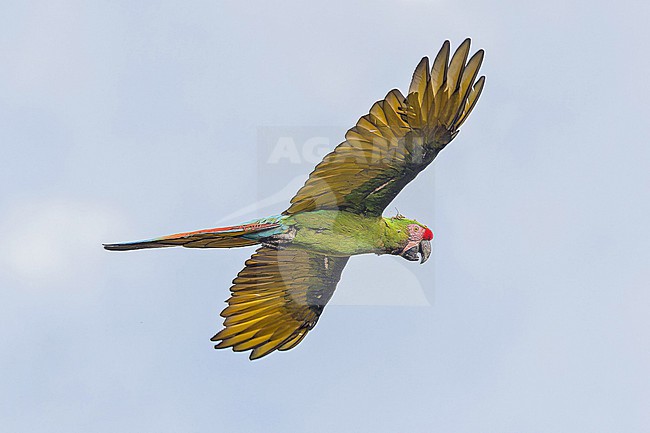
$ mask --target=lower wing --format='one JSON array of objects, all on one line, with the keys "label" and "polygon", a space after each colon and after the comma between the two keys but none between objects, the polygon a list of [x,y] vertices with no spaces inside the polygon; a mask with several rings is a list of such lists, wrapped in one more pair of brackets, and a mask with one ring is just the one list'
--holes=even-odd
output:
[{"label": "lower wing", "polygon": [[231,289],[232,295],[228,301],[229,306],[222,311],[225,328],[215,335],[211,340],[220,342],[214,348],[224,348],[231,347],[235,351],[251,350],[250,359],[257,359],[277,350],[288,350],[296,346],[316,324],[326,304],[331,298],[349,257],[334,257],[294,248],[276,249],[261,246],[247,262],[246,266],[233,281]]}]

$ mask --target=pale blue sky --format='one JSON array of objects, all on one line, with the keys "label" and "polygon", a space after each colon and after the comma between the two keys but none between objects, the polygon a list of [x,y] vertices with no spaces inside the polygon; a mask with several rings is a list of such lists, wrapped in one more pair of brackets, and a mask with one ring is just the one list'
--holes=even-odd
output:
[{"label": "pale blue sky", "polygon": [[[647,432],[650,427],[650,267],[648,216],[650,212],[649,88],[647,83],[650,6],[637,2],[492,2],[422,1],[239,2],[210,0],[193,2],[57,1],[5,1],[0,8],[0,296],[0,426],[7,432],[441,432],[452,433],[495,432]],[[474,49],[485,48],[486,91],[458,138],[393,202],[403,214],[429,224],[436,234],[432,260],[422,266],[394,257],[359,257],[351,259],[333,300],[314,331],[295,349],[251,363],[244,354],[213,350],[209,338],[219,329],[229,284],[253,249],[196,251],[182,248],[112,254],[101,249],[101,242],[124,241],[229,223],[283,211],[293,192],[292,183],[312,169],[309,157],[280,169],[268,164],[264,135],[293,136],[300,151],[310,130],[334,146],[372,103],[394,87],[406,90],[414,67],[423,55],[433,56],[446,38],[455,47],[469,35]]]}]

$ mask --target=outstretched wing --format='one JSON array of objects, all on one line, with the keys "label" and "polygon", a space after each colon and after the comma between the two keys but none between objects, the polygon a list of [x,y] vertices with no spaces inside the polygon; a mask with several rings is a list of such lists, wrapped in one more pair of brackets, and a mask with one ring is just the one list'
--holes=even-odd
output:
[{"label": "outstretched wing", "polygon": [[345,141],[339,145],[318,164],[303,187],[297,192],[285,214],[327,209],[332,210],[343,210],[366,215],[380,215],[405,185],[417,176],[456,135],[478,100],[484,85],[484,77],[476,78],[484,56],[483,50],[479,50],[467,61],[471,39],[467,39],[459,46],[449,62],[450,42],[445,42],[430,68],[428,58],[424,57],[415,70],[407,98],[398,90],[391,90],[384,99],[375,103],[368,114],[362,117],[353,128],[347,132]]},{"label": "outstretched wing", "polygon": [[232,295],[228,301],[228,306],[222,312],[225,328],[215,335],[211,340],[220,342],[214,348],[224,348],[231,347],[235,351],[251,350],[250,359],[256,359],[266,355],[275,350],[288,350],[296,346],[315,325],[326,303],[330,300],[349,257],[333,257],[293,248],[289,248],[277,250],[261,246],[247,262],[246,266],[233,281],[231,289]]}]

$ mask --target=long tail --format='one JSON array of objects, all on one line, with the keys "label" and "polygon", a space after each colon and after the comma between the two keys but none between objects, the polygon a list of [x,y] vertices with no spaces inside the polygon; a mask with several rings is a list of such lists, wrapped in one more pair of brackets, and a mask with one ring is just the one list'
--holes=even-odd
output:
[{"label": "long tail", "polygon": [[263,238],[276,234],[282,233],[285,229],[278,218],[266,218],[245,223],[235,226],[207,229],[170,235],[146,240],[122,243],[104,244],[105,249],[113,251],[119,251],[180,246],[191,248],[228,248],[248,246],[259,244]]}]

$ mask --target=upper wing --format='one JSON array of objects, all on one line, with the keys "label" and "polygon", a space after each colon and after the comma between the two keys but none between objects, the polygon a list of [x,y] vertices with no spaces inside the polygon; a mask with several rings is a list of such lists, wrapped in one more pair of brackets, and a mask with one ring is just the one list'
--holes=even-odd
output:
[{"label": "upper wing", "polygon": [[483,50],[479,50],[467,61],[471,39],[465,39],[449,61],[450,45],[446,40],[429,70],[429,59],[425,57],[417,66],[406,99],[399,90],[391,90],[384,99],[375,103],[368,114],[362,117],[353,128],[347,132],[345,141],[339,145],[318,164],[303,187],[297,192],[285,214],[326,209],[337,209],[371,215],[380,215],[406,184],[416,177],[455,136],[477,102],[484,85],[484,76],[475,81],[484,55]]},{"label": "upper wing", "polygon": [[261,246],[247,262],[246,266],[233,281],[231,289],[232,295],[228,301],[229,306],[222,311],[225,328],[215,335],[211,340],[220,342],[214,348],[232,347],[234,351],[252,350],[249,359],[256,359],[266,355],[275,350],[288,350],[297,345],[316,324],[325,305],[331,297],[349,257],[332,257],[303,250],[289,248],[277,250]]}]

